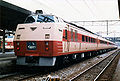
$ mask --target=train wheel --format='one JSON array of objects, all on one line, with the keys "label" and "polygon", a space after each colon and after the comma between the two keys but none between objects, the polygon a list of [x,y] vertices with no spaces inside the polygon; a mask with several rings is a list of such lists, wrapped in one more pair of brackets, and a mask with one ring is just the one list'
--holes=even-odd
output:
[{"label": "train wheel", "polygon": [[62,56],[60,57],[56,57],[55,68],[59,68],[58,69],[63,67],[63,57]]},{"label": "train wheel", "polygon": [[81,56],[81,58],[84,58],[85,57],[85,53],[82,53]]},{"label": "train wheel", "polygon": [[77,54],[73,54],[72,57],[73,60],[76,60],[77,58]]},{"label": "train wheel", "polygon": [[100,54],[102,54],[102,50],[100,50]]},{"label": "train wheel", "polygon": [[92,55],[91,51],[89,54],[90,58]]},{"label": "train wheel", "polygon": [[95,51],[93,51],[93,56],[96,56],[97,55]]},{"label": "train wheel", "polygon": [[[62,57],[62,62],[63,66],[68,66],[70,63],[70,56],[66,56],[68,55]],[[72,63],[72,62],[71,61],[71,63]]]}]

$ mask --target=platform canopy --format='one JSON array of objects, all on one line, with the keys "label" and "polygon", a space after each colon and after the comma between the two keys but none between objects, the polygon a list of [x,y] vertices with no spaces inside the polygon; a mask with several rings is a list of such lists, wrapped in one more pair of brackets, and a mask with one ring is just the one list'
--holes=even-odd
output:
[{"label": "platform canopy", "polygon": [[17,26],[17,24],[22,23],[23,23],[26,17],[31,14],[31,11],[24,9],[15,5],[9,3],[2,0],[0,0],[0,29],[15,30]]},{"label": "platform canopy", "polygon": [[120,0],[118,0],[118,4],[119,14],[119,19],[120,17]]}]

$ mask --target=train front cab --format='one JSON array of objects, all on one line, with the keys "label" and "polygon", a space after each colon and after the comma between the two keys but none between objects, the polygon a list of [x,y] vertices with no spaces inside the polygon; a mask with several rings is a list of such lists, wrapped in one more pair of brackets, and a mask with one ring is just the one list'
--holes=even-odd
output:
[{"label": "train front cab", "polygon": [[[22,65],[39,66],[54,66],[56,61],[56,56],[58,56],[62,51],[62,33],[63,35],[62,29],[64,24],[62,20],[62,19],[56,17],[51,15],[52,16],[44,15],[37,15],[37,19],[36,16],[34,18],[30,19],[33,16],[28,17],[28,21],[25,21],[27,22],[23,24],[19,24],[17,27],[14,40],[14,47],[15,53],[17,57],[17,63],[18,65]],[[38,20],[33,20],[35,18]],[[43,19],[44,16],[45,19]],[[42,18],[40,18],[41,16]],[[47,18],[49,19],[46,19]]]}]

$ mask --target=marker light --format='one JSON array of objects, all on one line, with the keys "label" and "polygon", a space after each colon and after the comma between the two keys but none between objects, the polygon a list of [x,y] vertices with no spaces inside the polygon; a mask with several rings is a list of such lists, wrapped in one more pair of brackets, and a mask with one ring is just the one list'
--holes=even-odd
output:
[{"label": "marker light", "polygon": [[19,42],[17,42],[17,45],[19,45]]},{"label": "marker light", "polygon": [[17,50],[20,50],[19,46],[18,48],[17,46]]},{"label": "marker light", "polygon": [[49,42],[45,42],[45,50],[48,51],[49,49]]},{"label": "marker light", "polygon": [[48,42],[45,42],[45,45],[48,46]]},{"label": "marker light", "polygon": [[18,41],[17,44],[17,51],[21,50],[20,49],[19,45],[20,45]]},{"label": "marker light", "polygon": [[46,51],[48,51],[48,49],[50,48],[46,47]]}]

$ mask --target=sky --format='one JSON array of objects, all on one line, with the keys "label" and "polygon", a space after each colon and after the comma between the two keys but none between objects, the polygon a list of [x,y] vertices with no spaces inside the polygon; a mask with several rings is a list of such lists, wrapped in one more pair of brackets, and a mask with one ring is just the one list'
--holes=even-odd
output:
[{"label": "sky", "polygon": [[[42,10],[46,13],[48,14],[51,13],[62,18],[67,21],[90,21],[95,20],[93,21],[102,20],[117,20],[119,19],[118,4],[117,0],[3,0],[8,2],[21,7],[31,11],[35,12],[35,10]],[[87,29],[95,33],[98,32],[99,32],[100,35],[107,36],[106,33],[102,33],[107,31],[106,28],[106,22],[101,23],[100,21],[97,25],[97,26],[92,24],[96,24],[96,22],[92,23],[91,22],[89,26],[88,24],[90,23],[76,23],[78,24],[85,27]],[[109,34],[110,32],[109,36],[116,36],[120,36],[120,33],[110,33],[111,32],[120,32],[119,22],[113,21],[115,22],[109,22]],[[101,25],[105,24],[104,25],[104,26]],[[113,24],[115,25],[110,25]]]}]

